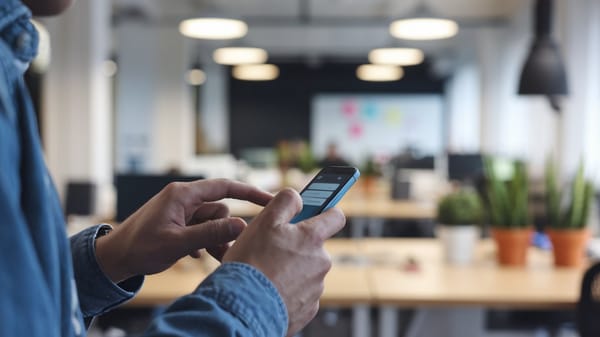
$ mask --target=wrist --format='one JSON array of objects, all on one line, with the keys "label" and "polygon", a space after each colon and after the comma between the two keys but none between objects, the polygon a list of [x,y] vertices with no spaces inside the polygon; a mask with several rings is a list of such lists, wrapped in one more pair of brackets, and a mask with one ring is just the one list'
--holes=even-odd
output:
[{"label": "wrist", "polygon": [[105,233],[95,239],[95,252],[97,263],[104,274],[114,283],[119,283],[133,276],[135,276],[127,272],[127,268],[124,266],[123,259],[119,257],[120,251],[114,244],[114,233]]}]

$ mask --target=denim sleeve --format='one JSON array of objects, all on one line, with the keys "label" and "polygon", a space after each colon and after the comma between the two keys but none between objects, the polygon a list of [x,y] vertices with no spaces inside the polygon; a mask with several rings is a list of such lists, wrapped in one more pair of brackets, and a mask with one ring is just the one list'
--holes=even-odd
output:
[{"label": "denim sleeve", "polygon": [[105,225],[98,225],[84,230],[70,238],[74,273],[81,310],[85,318],[89,318],[106,312],[124,302],[132,298],[139,290],[143,284],[144,276],[137,276],[116,284],[109,279],[100,268],[95,257],[95,240],[100,230],[111,226]]},{"label": "denim sleeve", "polygon": [[285,336],[288,325],[287,310],[279,294],[271,282],[260,272],[249,265],[238,263],[224,263],[215,272],[205,279],[193,293],[177,300],[162,314],[155,318],[144,337],[228,337],[265,336],[272,337]]}]

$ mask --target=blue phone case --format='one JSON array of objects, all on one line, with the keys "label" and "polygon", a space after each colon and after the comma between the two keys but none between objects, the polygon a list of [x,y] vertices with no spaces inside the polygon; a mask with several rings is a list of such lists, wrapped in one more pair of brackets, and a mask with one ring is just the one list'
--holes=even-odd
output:
[{"label": "blue phone case", "polygon": [[[324,205],[320,210],[307,214],[304,209],[291,220],[291,223],[296,223],[321,213],[337,205],[341,199],[346,193],[354,184],[358,179],[360,175],[359,169],[355,169],[354,173],[342,187],[329,202]],[[314,181],[313,179],[307,186],[310,186]]]}]

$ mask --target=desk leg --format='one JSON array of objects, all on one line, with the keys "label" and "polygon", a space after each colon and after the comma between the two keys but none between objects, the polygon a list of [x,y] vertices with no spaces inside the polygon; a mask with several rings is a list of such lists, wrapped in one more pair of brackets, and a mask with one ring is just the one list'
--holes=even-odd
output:
[{"label": "desk leg", "polygon": [[368,221],[368,236],[373,237],[381,237],[383,236],[383,232],[385,219],[372,217]]},{"label": "desk leg", "polygon": [[379,337],[398,337],[398,327],[397,323],[398,317],[398,312],[396,307],[390,306],[381,306],[379,312]]},{"label": "desk leg", "polygon": [[359,238],[364,237],[365,228],[367,227],[368,221],[366,218],[358,217],[352,219],[351,224],[351,237],[354,238]]},{"label": "desk leg", "polygon": [[352,337],[371,337],[371,332],[370,307],[367,305],[354,305],[352,311]]}]

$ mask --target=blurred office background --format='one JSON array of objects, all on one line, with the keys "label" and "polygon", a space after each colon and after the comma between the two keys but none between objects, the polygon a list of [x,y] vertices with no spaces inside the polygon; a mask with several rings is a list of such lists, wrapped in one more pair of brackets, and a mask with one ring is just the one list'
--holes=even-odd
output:
[{"label": "blurred office background", "polygon": [[[530,180],[542,182],[547,158],[558,160],[561,177],[568,181],[582,162],[587,177],[600,185],[600,131],[600,2],[593,0],[553,1],[549,27],[566,74],[566,91],[519,95],[519,87],[523,69],[535,37],[535,1],[509,0],[246,0],[120,0],[106,1],[78,0],[66,14],[56,18],[36,18],[44,36],[40,58],[27,76],[38,109],[40,128],[48,165],[68,213],[87,217],[74,219],[85,224],[102,219],[122,219],[137,203],[116,205],[119,193],[125,193],[120,202],[149,186],[161,186],[178,176],[185,179],[223,177],[244,180],[274,191],[286,184],[300,188],[332,145],[347,162],[364,170],[371,162],[378,168],[385,193],[397,199],[417,199],[433,203],[452,186],[451,180],[476,184],[483,156],[526,161]],[[455,35],[429,40],[393,37],[392,21],[424,16],[454,20],[458,28]],[[247,29],[233,38],[184,36],[183,20],[204,17],[241,20]],[[243,69],[217,59],[216,50],[227,47],[260,48],[255,63],[270,64],[249,74],[265,78],[244,79]],[[371,53],[376,48],[416,48],[391,60],[406,62],[371,73],[363,66],[378,62]],[[433,32],[433,28],[412,29],[413,33]],[[209,32],[226,32],[227,28],[209,28]],[[341,324],[340,335],[350,328]],[[589,223],[597,223],[596,211]],[[396,172],[406,168],[407,177]],[[429,233],[414,231],[405,235]]]}]

